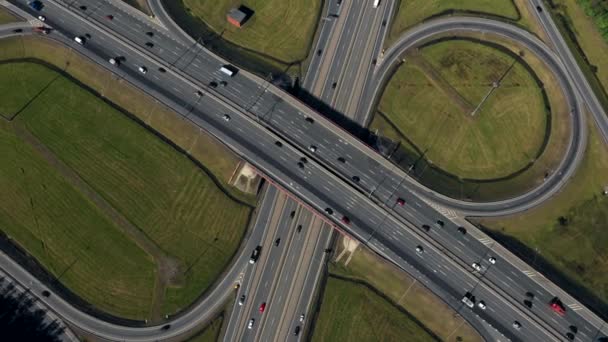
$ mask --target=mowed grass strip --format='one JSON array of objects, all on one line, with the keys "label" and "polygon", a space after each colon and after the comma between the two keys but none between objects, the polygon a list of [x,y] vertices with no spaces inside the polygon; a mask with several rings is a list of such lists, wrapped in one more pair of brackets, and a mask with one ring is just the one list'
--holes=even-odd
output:
[{"label": "mowed grass strip", "polygon": [[475,109],[492,88],[493,81],[503,80],[474,115],[457,104],[459,99],[453,98],[429,78],[429,72],[412,62],[405,64],[399,68],[387,86],[380,102],[379,108],[405,137],[425,153],[425,158],[441,169],[460,178],[471,179],[494,179],[509,175],[521,169],[533,161],[542,146],[547,122],[541,91],[532,77],[524,67],[510,56],[496,49],[470,41],[452,40],[431,45],[421,49],[421,55],[441,77],[443,82],[454,89],[469,105],[470,109]]},{"label": "mowed grass strip", "polygon": [[463,13],[469,11],[482,13],[499,16],[514,20],[519,20],[519,13],[512,0],[408,0],[410,1],[402,0],[399,3],[399,7],[392,24],[387,38],[387,42],[385,46],[389,46],[404,32],[409,28],[433,16],[441,14],[447,11],[451,11]]},{"label": "mowed grass strip", "polygon": [[23,20],[15,16],[5,8],[4,7],[0,7],[0,25],[3,24],[12,23],[21,21]]},{"label": "mowed grass strip", "polygon": [[[124,115],[66,78],[60,77],[23,110],[14,122],[24,125],[65,163],[78,173],[85,181],[169,255],[181,261],[173,287],[168,292],[164,302],[163,313],[172,313],[188,305],[215,280],[234,252],[243,234],[251,208],[229,199],[213,182],[210,177],[192,163],[189,159]],[[117,295],[113,300],[121,300]]]},{"label": "mowed grass strip", "polygon": [[[150,308],[155,275],[155,268],[151,257],[130,240],[74,188],[29,145],[17,136],[14,129],[17,123],[0,119],[0,216],[0,228],[27,251],[63,284],[75,293],[101,310],[128,318],[145,318]],[[0,93],[0,102],[19,96],[19,92],[27,91],[26,85],[39,90],[38,75],[45,82],[59,75],[43,67],[26,63],[0,65],[0,75],[11,74],[20,76],[19,82],[14,78],[0,77],[0,87],[8,90]]]},{"label": "mowed grass strip", "polygon": [[[242,47],[252,50],[279,60],[287,64],[304,60],[309,52],[309,46],[314,34],[322,1],[316,0],[246,0],[242,1],[226,0],[213,1],[203,0],[182,0],[184,6],[191,15],[199,18],[224,39]],[[228,23],[226,17],[229,9],[243,5],[256,12],[242,28],[238,28]]]},{"label": "mowed grass strip", "polygon": [[[382,259],[367,248],[359,245],[346,266],[345,261],[349,258],[349,253],[345,254],[340,262],[334,260],[330,265],[330,273],[358,281],[365,282],[385,295],[392,301],[406,310],[423,325],[444,341],[483,341],[480,335],[460,316],[454,315],[454,311],[422,284],[408,274]],[[343,247],[343,236],[338,242],[337,256]]]},{"label": "mowed grass strip", "polygon": [[[488,228],[515,238],[537,253],[582,288],[586,288],[608,305],[608,237],[606,230],[608,226],[608,197],[600,194],[608,184],[608,151],[592,121],[589,119],[589,139],[584,159],[578,171],[567,186],[551,200],[536,208],[523,214],[497,219],[477,220]],[[560,222],[560,217],[566,218],[564,222]]]},{"label": "mowed grass strip", "polygon": [[386,300],[363,285],[335,278],[330,276],[327,281],[323,298],[323,303],[314,330],[312,341],[405,341],[437,341],[434,337],[426,331],[415,321],[405,313],[401,311]]}]

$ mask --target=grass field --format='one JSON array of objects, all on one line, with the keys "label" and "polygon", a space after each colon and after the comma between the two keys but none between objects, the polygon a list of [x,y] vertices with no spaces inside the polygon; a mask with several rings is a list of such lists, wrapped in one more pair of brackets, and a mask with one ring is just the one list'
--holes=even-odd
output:
[{"label": "grass field", "polygon": [[225,319],[221,316],[212,321],[204,330],[195,336],[187,340],[186,342],[214,342],[219,340],[218,338],[221,331],[223,320]]},{"label": "grass field", "polygon": [[[422,49],[420,55],[411,57],[396,73],[388,84],[380,102],[379,109],[420,151],[424,151],[426,159],[447,172],[462,178],[477,179],[494,179],[509,175],[523,168],[535,159],[542,146],[547,122],[541,90],[525,68],[511,56],[493,48],[469,41],[456,40],[434,44]],[[492,89],[492,83],[499,80],[500,84],[474,114],[475,109]]]},{"label": "grass field", "polygon": [[16,17],[6,9],[4,7],[0,7],[0,25],[9,23],[21,21],[22,20]]},{"label": "grass field", "polygon": [[73,77],[118,105],[186,151],[213,173],[217,178],[232,195],[250,203],[255,204],[255,198],[244,194],[237,189],[226,184],[240,161],[240,159],[225,146],[203,131],[173,111],[129,84],[120,80],[103,68],[66,48],[51,41],[32,36],[27,37],[9,38],[0,40],[0,60],[26,58],[34,58],[42,60],[66,71]]},{"label": "grass field", "polygon": [[[575,0],[553,0],[555,7],[553,11],[556,15],[556,23],[560,29],[573,54],[577,60],[588,81],[604,107],[608,108],[608,96],[605,91],[608,89],[608,60],[605,58],[608,53],[608,44],[601,36],[594,23],[591,18],[587,16]],[[584,56],[578,51],[579,46],[582,49]],[[564,29],[566,24],[569,30]]]},{"label": "grass field", "polygon": [[[165,5],[172,16],[191,36],[202,38],[206,46],[228,59],[241,66],[264,77],[269,73],[287,73],[297,75],[302,71],[299,66],[307,57],[316,29],[321,11],[322,0],[247,0],[243,1],[225,0],[216,1],[194,0],[182,0],[178,1],[165,1]],[[227,22],[226,15],[230,9],[242,5],[254,11],[253,16],[240,28],[235,27]]]},{"label": "grass field", "polygon": [[[99,194],[139,229],[170,257],[177,259],[179,263],[172,279],[172,286],[167,289],[161,313],[173,313],[189,304],[216,278],[230,258],[241,238],[251,209],[235,202],[229,198],[199,169],[187,158],[134,122],[66,78],[52,75],[44,77],[40,86],[30,87],[38,82],[31,78],[19,83],[33,93],[42,88],[13,122],[23,125]],[[26,70],[40,67],[31,63],[4,64],[3,69],[14,68],[13,75],[38,75],[38,70]],[[122,303],[122,296],[107,297],[107,291],[97,291],[97,296],[105,300]],[[130,313],[111,309],[111,313],[134,318]],[[147,302],[145,307],[132,307],[140,313],[151,305]],[[89,284],[106,284],[101,277],[98,281],[88,281]],[[12,108],[22,108],[24,104],[12,103]],[[11,92],[19,92],[19,88],[13,87]],[[135,318],[147,317],[137,314]]]},{"label": "grass field", "polygon": [[[608,197],[601,195],[602,189],[608,185],[608,151],[595,128],[591,127],[588,147],[583,161],[577,173],[564,190],[544,205],[520,215],[506,218],[477,220],[482,224],[491,229],[515,238],[532,250],[536,250],[541,256],[579,286],[589,290],[604,302],[604,309],[608,303],[608,244],[608,237],[606,233],[608,218]],[[567,222],[560,225],[559,216],[565,217]],[[532,255],[524,255],[524,258],[533,259]],[[534,267],[541,267],[537,263]],[[593,305],[598,303],[587,303]]]},{"label": "grass field", "polygon": [[[434,334],[444,341],[478,341],[482,340],[475,330],[459,316],[455,316],[450,308],[421,284],[407,274],[381,259],[365,247],[359,246],[349,263],[345,265],[346,258],[339,262],[334,261],[330,265],[330,273],[368,284],[386,296],[394,303],[400,306],[412,315],[417,320]],[[337,242],[337,255],[343,245],[341,241]]]},{"label": "grass field", "polygon": [[437,341],[434,337],[427,332],[406,314],[380,296],[369,290],[364,286],[351,282],[329,277],[325,289],[321,311],[313,335],[312,341],[394,341]]},{"label": "grass field", "polygon": [[[73,187],[28,144],[16,135],[16,125],[22,125],[21,121],[10,123],[0,118],[0,187],[0,225],[5,233],[22,246],[70,289],[103,310],[127,317],[145,317],[150,308],[155,271],[152,259],[130,240],[89,202],[78,190]],[[33,96],[59,74],[37,65],[18,66],[3,63],[0,67],[1,106],[3,113],[12,114],[15,109],[21,108],[24,102],[18,103],[17,93]]]},{"label": "grass field", "polygon": [[497,16],[501,16],[515,21],[519,20],[519,13],[512,0],[408,0],[401,0],[389,32],[385,46],[389,46],[394,41],[404,32],[409,28],[421,22],[426,19],[442,14],[446,14],[450,11],[461,14],[466,14],[466,12],[475,12],[484,13]]}]

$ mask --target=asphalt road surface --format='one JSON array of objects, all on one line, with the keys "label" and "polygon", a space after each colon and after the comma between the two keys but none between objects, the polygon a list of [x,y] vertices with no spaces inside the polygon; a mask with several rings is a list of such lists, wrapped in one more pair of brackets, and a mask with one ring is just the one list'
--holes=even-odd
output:
[{"label": "asphalt road surface", "polygon": [[[68,34],[91,34],[84,47],[78,50],[100,63],[111,56],[125,56],[127,62],[115,72],[145,90],[215,135],[270,177],[276,180],[321,213],[326,206],[334,209],[329,219],[404,269],[412,272],[412,265],[420,271],[421,280],[436,292],[449,293],[454,300],[447,303],[458,309],[463,292],[472,291],[479,298],[488,298],[488,310],[459,310],[469,320],[476,314],[513,339],[521,339],[525,336],[541,340],[554,340],[563,338],[564,329],[579,317],[573,309],[563,318],[548,312],[547,304],[537,305],[528,311],[519,301],[520,282],[510,287],[493,280],[491,270],[509,264],[500,259],[482,275],[471,271],[469,262],[483,258],[461,241],[449,239],[456,227],[448,221],[442,229],[434,229],[427,233],[420,229],[420,222],[432,223],[432,218],[442,217],[436,210],[414,197],[409,198],[406,206],[395,208],[395,192],[400,193],[402,181],[393,169],[351,137],[335,137],[337,129],[289,97],[285,98],[271,85],[257,84],[241,72],[229,80],[229,86],[223,90],[209,91],[199,99],[193,94],[211,79],[221,79],[215,59],[196,47],[188,49],[149,23],[142,23],[147,27],[134,29],[135,25],[120,25],[119,14],[109,23],[103,24],[103,10],[97,11],[107,3],[93,4],[84,11],[55,5],[55,1],[48,1],[44,10],[51,25]],[[353,184],[344,174],[368,167],[355,188],[376,190],[374,200],[353,189]],[[155,30],[154,37],[163,39],[152,53],[141,47],[149,36],[141,37],[147,28]],[[161,65],[168,70],[162,75],[150,72],[144,77],[135,70],[145,64],[151,72]],[[310,159],[305,170],[294,170],[294,164],[304,154]],[[386,175],[383,186],[369,187],[372,176]],[[426,253],[422,259],[414,251],[416,244],[424,245]],[[524,325],[520,331],[509,328],[515,318]],[[310,142],[318,145],[314,156],[305,149]],[[347,157],[345,165],[335,165],[337,156]],[[351,215],[349,224],[340,223],[341,215]],[[245,113],[256,113],[264,127]],[[304,116],[316,118],[312,126],[304,121]],[[222,118],[225,112],[232,114],[229,123]],[[589,330],[598,332],[596,322],[591,322]],[[278,138],[283,144],[282,148],[274,145]],[[165,332],[166,337],[175,332],[173,323],[171,331]],[[509,279],[501,275],[497,281]],[[517,273],[528,279],[520,269]],[[586,329],[581,325],[577,325],[582,332]],[[386,188],[385,184],[392,184],[393,188]],[[490,305],[498,312],[490,312]],[[129,332],[123,339],[134,335]]]}]

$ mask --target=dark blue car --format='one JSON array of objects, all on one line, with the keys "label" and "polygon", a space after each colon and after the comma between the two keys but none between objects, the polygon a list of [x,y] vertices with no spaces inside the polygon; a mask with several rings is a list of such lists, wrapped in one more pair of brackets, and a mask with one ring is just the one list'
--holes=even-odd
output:
[{"label": "dark blue car", "polygon": [[43,5],[41,1],[35,0],[36,1],[32,1],[28,2],[28,6],[37,11],[40,11],[43,7]]}]

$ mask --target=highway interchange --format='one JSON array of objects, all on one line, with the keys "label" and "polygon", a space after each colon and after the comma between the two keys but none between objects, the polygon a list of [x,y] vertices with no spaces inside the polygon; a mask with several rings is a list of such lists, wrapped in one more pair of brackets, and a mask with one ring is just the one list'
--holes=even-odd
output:
[{"label": "highway interchange", "polygon": [[[411,190],[417,184],[366,146],[338,129],[325,119],[270,84],[242,71],[228,81],[227,88],[214,90],[206,87],[212,80],[223,79],[218,69],[225,62],[198,46],[186,45],[165,28],[142,18],[133,18],[110,2],[78,1],[87,6],[86,12],[62,2],[47,1],[44,11],[51,25],[69,38],[51,37],[78,48],[80,52],[117,73],[218,137],[280,186],[293,192],[308,207],[323,214],[326,207],[332,208],[334,215],[325,215],[329,222],[364,242],[373,249],[405,270],[416,276],[475,326],[483,319],[511,339],[560,340],[571,323],[579,328],[576,340],[587,341],[597,337],[604,323],[585,309],[570,310],[564,319],[551,312],[546,304],[556,293],[550,293],[524,270],[511,265],[512,256],[496,256],[498,260],[495,265],[486,262],[496,251],[468,235],[463,236],[455,230],[456,226]],[[170,330],[162,331],[153,327],[137,329],[98,323],[96,327],[82,327],[108,339],[133,340],[159,339],[177,335],[192,326],[187,313],[173,320]],[[517,28],[475,18],[455,18],[426,22],[429,37],[454,27],[459,30],[468,28],[501,34],[510,30],[517,33]],[[488,303],[488,310],[470,310],[461,306],[460,299],[467,290]],[[576,166],[578,155],[567,164],[567,173],[555,175],[546,182],[556,182],[546,191],[556,191]],[[521,203],[535,205],[529,198],[542,198],[534,194],[516,205],[512,202],[496,204],[484,213],[491,214],[497,210],[521,210]],[[521,304],[522,295],[528,291],[534,291],[539,302],[530,311]],[[564,88],[570,84],[571,71],[563,72],[564,62],[555,61],[555,72],[564,74]],[[124,55],[126,62],[117,70],[107,63],[107,58]],[[73,35],[91,35],[83,47],[78,47],[69,40]],[[421,229],[423,224],[432,225],[439,218],[447,224],[441,229],[432,228],[428,233]],[[572,90],[571,104],[575,105],[574,120],[580,113],[578,94]],[[584,125],[580,125],[578,135],[573,123],[573,143],[584,139]],[[379,69],[389,65],[400,53],[387,53]],[[302,155],[309,160],[303,170],[297,170],[295,165]],[[417,245],[424,245],[425,255],[421,259],[414,251]],[[474,262],[482,262],[482,272],[473,272],[470,265]],[[137,67],[146,65],[150,71],[146,76],[138,74]],[[147,50],[142,47],[147,40],[155,41],[155,49]],[[524,325],[519,332],[510,327],[515,319]],[[395,205],[396,197],[407,198],[407,206]],[[532,50],[539,54],[550,50],[538,41],[542,48]],[[110,11],[116,18],[110,22],[102,18]],[[350,217],[350,225],[340,223],[341,215]],[[229,125],[221,119],[226,112],[231,114]],[[307,149],[313,143],[318,150],[313,153]],[[201,98],[195,95],[198,89],[206,92]],[[160,66],[165,67],[166,73],[156,72]],[[80,318],[68,319],[75,326]],[[570,305],[579,305],[572,300],[563,300]],[[338,157],[346,158],[346,163],[337,162]],[[305,117],[313,118],[314,123],[306,122]],[[142,32],[153,32],[153,37],[147,36]],[[242,256],[249,254],[250,250],[243,250]],[[26,1],[14,1],[24,6]],[[356,183],[351,176],[361,179]]]}]

